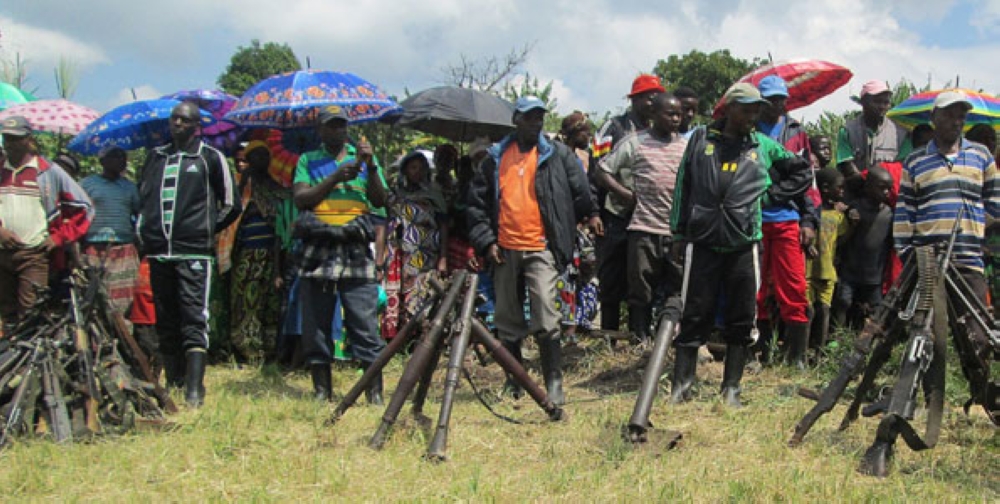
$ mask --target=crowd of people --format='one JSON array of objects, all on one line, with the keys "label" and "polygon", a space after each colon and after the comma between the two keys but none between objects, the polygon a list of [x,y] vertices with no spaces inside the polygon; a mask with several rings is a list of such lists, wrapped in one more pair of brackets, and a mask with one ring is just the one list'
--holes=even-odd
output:
[{"label": "crowd of people", "polygon": [[[308,368],[317,400],[332,399],[331,363],[351,358],[366,370],[417,309],[430,288],[429,278],[462,269],[477,273],[484,300],[477,312],[519,361],[523,339],[534,336],[548,396],[562,405],[562,346],[586,332],[627,333],[635,344],[649,343],[668,302],[681,305],[670,400],[676,403],[691,399],[701,349],[713,338],[724,344],[723,402],[738,408],[744,368],[780,361],[799,370],[817,361],[833,327],[858,328],[893,281],[911,248],[945,238],[963,209],[954,259],[984,301],[988,299],[991,225],[1000,215],[995,132],[989,125],[963,130],[971,102],[959,90],[940,93],[928,124],[908,131],[886,118],[892,90],[882,81],[866,82],[857,99],[862,112],[844,125],[836,139],[810,135],[786,110],[789,86],[777,75],[727,89],[718,118],[696,127],[699,96],[683,87],[668,92],[656,76],[641,75],[631,84],[629,109],[596,130],[583,112],[566,116],[557,135],[542,131],[548,106],[538,98],[524,95],[514,103],[513,132],[498,141],[476,140],[461,151],[450,143],[411,152],[384,168],[366,139],[351,139],[347,111],[333,104],[317,111],[319,148],[301,154],[285,184],[274,173],[279,160],[272,143],[251,134],[232,159],[199,139],[198,106],[181,102],[170,116],[171,143],[149,151],[134,183],[127,179],[128,153],[114,146],[100,151],[101,173],[75,181],[76,160],[64,154],[50,161],[39,154],[29,122],[16,116],[0,124],[3,143],[0,183],[0,315],[8,331],[35,302],[43,285],[57,286],[73,266],[99,267],[111,305],[130,320],[138,339],[155,358],[169,385],[183,387],[186,401],[195,408],[203,403],[205,365],[213,354],[248,363],[274,362]],[[380,375],[366,392],[370,403],[383,403]],[[517,398],[523,391],[509,379],[504,391]]]}]

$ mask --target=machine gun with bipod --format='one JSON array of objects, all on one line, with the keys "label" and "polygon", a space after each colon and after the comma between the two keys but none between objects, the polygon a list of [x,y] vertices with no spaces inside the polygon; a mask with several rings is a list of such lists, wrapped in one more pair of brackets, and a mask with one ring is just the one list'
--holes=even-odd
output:
[{"label": "machine gun with bipod", "polygon": [[[839,373],[820,395],[808,389],[800,389],[800,395],[817,401],[797,425],[788,445],[797,447],[820,416],[832,410],[850,382],[864,371],[854,398],[840,426],[843,431],[857,418],[861,403],[871,390],[879,372],[891,357],[893,348],[905,342],[902,362],[897,379],[886,401],[866,408],[866,417],[884,411],[873,445],[866,451],[859,469],[861,473],[883,477],[887,475],[896,439],[901,436],[910,448],[917,451],[933,448],[939,436],[944,404],[945,366],[949,328],[970,388],[971,397],[964,407],[967,413],[972,404],[980,404],[994,424],[1000,425],[1000,381],[990,378],[991,362],[1000,352],[1000,327],[951,260],[963,212],[959,212],[946,246],[942,248],[931,245],[915,247],[905,263],[902,273],[857,337],[852,353],[844,359]],[[917,398],[921,384],[925,386],[927,413],[924,437],[920,436],[911,424],[917,405]]]}]

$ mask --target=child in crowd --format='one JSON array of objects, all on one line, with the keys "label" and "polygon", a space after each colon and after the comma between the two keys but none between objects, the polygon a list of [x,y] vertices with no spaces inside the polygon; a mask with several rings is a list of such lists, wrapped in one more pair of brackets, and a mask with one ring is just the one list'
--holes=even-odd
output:
[{"label": "child in crowd", "polygon": [[857,328],[873,308],[881,301],[883,276],[892,245],[892,231],[893,211],[889,203],[893,182],[891,175],[884,168],[877,166],[870,169],[860,194],[848,203],[848,218],[851,222],[851,233],[844,245],[838,272],[839,284],[832,315],[835,323],[843,327],[848,320],[848,313],[852,311],[851,326]]},{"label": "child in crowd", "polygon": [[847,207],[842,200],[844,196],[844,177],[836,168],[828,167],[818,171],[816,178],[822,197],[820,227],[816,242],[809,252],[806,268],[808,287],[807,295],[812,311],[809,347],[813,349],[823,348],[828,340],[830,313],[837,277],[835,262],[838,241],[846,235],[849,229],[849,222],[845,214]]}]

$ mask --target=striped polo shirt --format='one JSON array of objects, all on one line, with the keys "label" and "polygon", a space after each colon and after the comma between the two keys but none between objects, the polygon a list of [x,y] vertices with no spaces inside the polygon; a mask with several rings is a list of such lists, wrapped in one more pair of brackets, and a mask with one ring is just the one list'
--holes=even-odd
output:
[{"label": "striped polo shirt", "polygon": [[600,160],[598,167],[609,174],[620,178],[623,172],[629,172],[636,203],[628,229],[634,231],[640,231],[665,236],[671,236],[670,217],[677,174],[688,140],[675,133],[666,139],[658,138],[650,128],[627,136],[621,140],[610,154]]},{"label": "striped polo shirt", "polygon": [[[371,212],[384,217],[384,210],[380,212],[374,211],[366,195],[368,177],[373,167],[367,167],[356,178],[345,183],[337,184],[328,194],[325,199],[313,209],[316,216],[324,223],[335,226],[342,226],[357,217]],[[346,156],[338,162],[335,156],[330,154],[324,146],[317,150],[306,152],[299,158],[294,177],[294,183],[303,183],[314,186],[320,183],[323,179],[336,171],[340,165],[355,160],[356,150],[353,145],[345,144]],[[376,162],[375,168],[384,185],[384,178]]]},{"label": "striped polo shirt", "polygon": [[131,243],[135,240],[134,223],[140,207],[138,191],[136,185],[130,181],[120,177],[114,180],[109,179],[101,175],[96,174],[83,179],[80,184],[90,197],[95,207],[95,216],[87,232],[85,240],[90,243]]},{"label": "striped polo shirt", "polygon": [[979,271],[983,270],[982,246],[987,225],[1000,217],[1000,187],[995,160],[989,152],[980,145],[962,139],[959,151],[955,156],[945,156],[937,148],[933,140],[925,148],[914,152],[905,161],[901,176],[898,201],[894,216],[893,234],[896,248],[903,254],[911,247],[947,241],[960,209],[964,207],[965,211],[955,243],[953,258],[957,264]]}]

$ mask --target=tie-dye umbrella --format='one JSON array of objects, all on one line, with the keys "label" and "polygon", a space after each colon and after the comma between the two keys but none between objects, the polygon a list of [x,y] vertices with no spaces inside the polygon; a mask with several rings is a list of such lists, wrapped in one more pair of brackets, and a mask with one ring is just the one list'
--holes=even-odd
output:
[{"label": "tie-dye umbrella", "polygon": [[[842,66],[822,60],[806,59],[794,59],[766,64],[741,77],[737,82],[746,82],[757,86],[763,78],[772,75],[780,76],[787,84],[789,96],[786,103],[786,110],[790,111],[807,106],[832,93],[847,83],[853,75],[850,70]],[[713,116],[718,117],[722,110],[722,104],[721,100],[715,105]]]},{"label": "tie-dye umbrella", "polygon": [[311,127],[316,124],[319,108],[330,105],[339,105],[347,110],[350,123],[355,124],[375,121],[389,115],[401,112],[399,105],[377,86],[350,73],[312,70],[302,70],[269,77],[251,87],[239,100],[236,106],[226,114],[225,119],[246,127],[261,127],[283,129]]},{"label": "tie-dye umbrella", "polygon": [[61,134],[75,135],[81,132],[85,127],[98,118],[100,114],[93,109],[62,99],[32,101],[12,106],[0,112],[0,120],[15,116],[22,116],[27,119],[33,130]]},{"label": "tie-dye umbrella", "polygon": [[[115,108],[98,118],[71,140],[67,147],[71,150],[86,155],[96,155],[105,147],[116,146],[126,150],[132,150],[144,147],[153,147],[170,142],[169,119],[172,109],[181,102],[174,100],[164,100],[160,99],[135,101]],[[201,110],[201,127],[213,125],[215,121],[209,112]]]},{"label": "tie-dye umbrella", "polygon": [[945,91],[959,91],[967,96],[974,107],[967,113],[965,126],[966,130],[977,124],[987,124],[1000,131],[1000,98],[989,94],[965,89],[942,89],[915,94],[911,96],[889,111],[886,116],[907,129],[911,129],[920,124],[929,124],[934,101],[937,95]]}]

